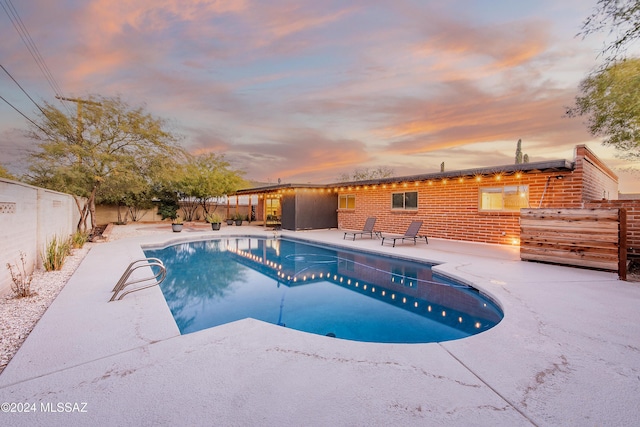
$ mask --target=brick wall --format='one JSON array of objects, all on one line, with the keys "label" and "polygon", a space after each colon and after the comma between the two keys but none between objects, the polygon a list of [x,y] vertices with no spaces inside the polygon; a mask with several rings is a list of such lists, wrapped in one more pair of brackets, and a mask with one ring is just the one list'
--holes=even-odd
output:
[{"label": "brick wall", "polygon": [[608,199],[618,199],[618,180],[616,175],[598,158],[584,145],[581,145],[576,148],[576,172],[582,173],[582,200],[585,201]]},{"label": "brick wall", "polygon": [[[574,170],[555,171],[486,175],[479,178],[470,176],[414,182],[401,182],[373,187],[355,186],[337,189],[338,194],[353,194],[356,198],[355,210],[338,210],[338,227],[345,229],[361,229],[367,217],[372,216],[377,217],[376,230],[392,233],[404,233],[412,220],[424,220],[421,232],[431,237],[470,241],[505,244],[519,244],[519,212],[479,212],[479,188],[484,187],[495,187],[521,185],[529,185],[529,208],[583,208],[586,201],[600,198],[604,194],[617,198],[617,178],[586,146],[577,146]],[[391,194],[400,191],[418,191],[418,211],[391,211]]]},{"label": "brick wall", "polygon": [[622,208],[626,209],[627,217],[627,253],[633,256],[640,256],[640,200],[605,200],[603,201],[594,201],[585,203],[585,208]]}]

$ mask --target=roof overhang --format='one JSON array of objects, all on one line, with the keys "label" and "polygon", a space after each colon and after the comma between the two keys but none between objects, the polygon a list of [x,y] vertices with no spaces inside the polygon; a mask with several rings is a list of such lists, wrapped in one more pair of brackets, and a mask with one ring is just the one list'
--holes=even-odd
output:
[{"label": "roof overhang", "polygon": [[246,195],[276,192],[286,189],[303,188],[324,188],[341,187],[353,185],[375,185],[405,182],[427,181],[432,180],[497,175],[497,174],[508,175],[519,173],[537,173],[560,172],[569,172],[574,170],[575,163],[567,160],[555,160],[551,161],[546,161],[479,168],[413,175],[396,177],[325,184],[282,184],[238,190],[234,195]]}]

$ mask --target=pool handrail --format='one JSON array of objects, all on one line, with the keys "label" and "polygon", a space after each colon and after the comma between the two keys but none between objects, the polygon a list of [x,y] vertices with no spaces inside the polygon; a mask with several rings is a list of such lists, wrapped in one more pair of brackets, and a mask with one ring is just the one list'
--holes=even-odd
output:
[{"label": "pool handrail", "polygon": [[[133,292],[159,285],[166,277],[166,268],[161,260],[157,258],[146,258],[136,260],[130,263],[121,277],[112,290],[113,294],[109,302],[122,299],[126,295]],[[150,267],[154,266],[159,267],[159,271],[152,276],[130,281],[128,280],[133,272],[139,268]],[[117,298],[118,294],[127,286],[137,283],[145,282],[151,280],[155,281],[153,283],[133,289],[127,291],[123,293]],[[144,264],[137,265],[135,264],[144,263]]]}]

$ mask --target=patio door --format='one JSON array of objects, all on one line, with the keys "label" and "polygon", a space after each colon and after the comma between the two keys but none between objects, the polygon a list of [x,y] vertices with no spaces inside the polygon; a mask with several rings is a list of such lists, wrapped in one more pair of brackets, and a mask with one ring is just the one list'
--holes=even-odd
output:
[{"label": "patio door", "polygon": [[265,226],[281,226],[281,217],[282,213],[281,206],[281,202],[279,197],[267,197],[265,200]]}]

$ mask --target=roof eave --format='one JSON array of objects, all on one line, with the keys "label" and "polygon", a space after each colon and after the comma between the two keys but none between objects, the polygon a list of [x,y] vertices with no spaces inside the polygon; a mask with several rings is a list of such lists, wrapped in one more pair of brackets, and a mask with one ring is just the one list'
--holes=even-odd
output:
[{"label": "roof eave", "polygon": [[283,189],[296,188],[317,188],[340,187],[355,185],[377,185],[401,182],[425,181],[432,180],[457,178],[469,176],[481,176],[501,174],[526,173],[534,173],[571,171],[575,168],[575,163],[567,160],[553,160],[551,161],[546,161],[489,167],[414,175],[367,180],[344,182],[339,182],[328,184],[283,184],[239,190],[233,195],[246,195],[260,193],[276,192]]}]

